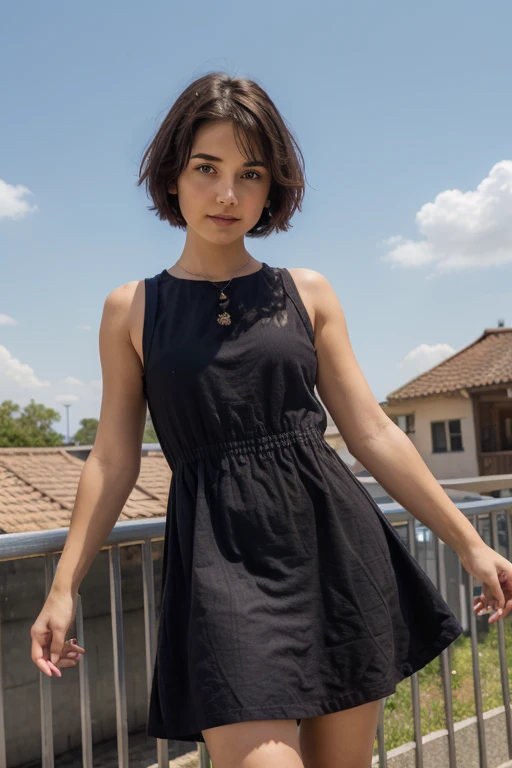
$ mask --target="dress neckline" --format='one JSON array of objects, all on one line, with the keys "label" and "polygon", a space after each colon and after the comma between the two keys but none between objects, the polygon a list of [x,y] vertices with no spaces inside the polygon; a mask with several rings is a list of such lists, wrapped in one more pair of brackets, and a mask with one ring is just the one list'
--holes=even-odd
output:
[{"label": "dress neckline", "polygon": [[261,262],[262,266],[254,272],[243,275],[235,276],[228,281],[223,280],[211,281],[205,279],[179,278],[170,274],[167,269],[162,269],[161,275],[177,282],[194,283],[192,282],[211,284],[221,284],[227,282],[231,282],[231,280],[241,280],[245,278],[249,278],[259,274],[265,269],[269,267],[265,262]]}]

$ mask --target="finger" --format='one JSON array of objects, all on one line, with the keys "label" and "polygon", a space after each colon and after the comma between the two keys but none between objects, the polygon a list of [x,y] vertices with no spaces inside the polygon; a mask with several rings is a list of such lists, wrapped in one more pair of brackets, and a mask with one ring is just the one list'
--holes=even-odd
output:
[{"label": "finger", "polygon": [[38,668],[47,675],[47,676],[52,677],[52,672],[45,659],[41,658],[35,660],[35,663]]},{"label": "finger", "polygon": [[74,667],[78,665],[80,659],[75,659],[65,658],[59,660],[58,665],[57,665],[59,669],[66,668]]},{"label": "finger", "polygon": [[498,577],[503,589],[506,585],[509,589],[512,582],[512,571],[510,572],[507,570],[503,570],[498,573]]},{"label": "finger", "polygon": [[[40,639],[42,633],[37,633],[32,637],[31,650],[31,657],[36,666],[47,675],[51,677],[52,673],[45,657],[45,647]],[[42,637],[45,637],[44,633]]]},{"label": "finger", "polygon": [[66,657],[70,654],[68,653],[84,654],[86,650],[71,642],[67,642],[64,646],[61,655],[61,659]]},{"label": "finger", "polygon": [[504,609],[499,608],[501,609],[496,609],[496,611],[490,615],[488,622],[490,624],[494,623],[499,620],[499,619],[504,618]]},{"label": "finger", "polygon": [[507,617],[512,611],[512,600],[509,600],[505,605],[503,609],[499,609],[494,612],[489,618],[489,624],[494,623],[499,620]]},{"label": "finger", "polygon": [[52,663],[56,664],[61,656],[63,649],[65,645],[65,632],[61,629],[54,629],[52,633],[52,640],[50,648],[50,658]]},{"label": "finger", "polygon": [[473,597],[473,608],[477,615],[481,615],[487,612],[492,609],[491,603],[492,597],[491,591],[487,584],[483,584],[482,592],[478,595]]},{"label": "finger", "polygon": [[55,673],[58,677],[62,677],[62,674],[56,665],[50,660],[48,660],[47,663],[51,671]]},{"label": "finger", "polygon": [[66,658],[70,658],[79,660],[80,659],[82,658],[82,654],[81,654],[78,652],[71,651],[66,654]]},{"label": "finger", "polygon": [[499,578],[497,571],[494,576],[492,587],[493,591],[493,595],[496,601],[496,608],[499,609],[504,610],[507,602],[505,596],[503,589],[502,583]]},{"label": "finger", "polygon": [[84,653],[85,653],[85,649],[75,643],[73,643],[69,645],[69,650],[71,650],[75,652]]}]

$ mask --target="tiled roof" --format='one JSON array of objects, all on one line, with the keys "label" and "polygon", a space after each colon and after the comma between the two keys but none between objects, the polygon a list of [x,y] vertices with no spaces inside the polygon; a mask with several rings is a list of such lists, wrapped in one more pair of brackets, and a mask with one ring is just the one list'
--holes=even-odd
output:
[{"label": "tiled roof", "polygon": [[[84,462],[61,447],[51,448],[0,448],[0,533],[8,533],[68,527],[73,509],[77,488]],[[161,451],[155,451],[141,457],[141,469],[137,482],[123,508],[118,520],[165,516],[167,501],[172,473]]]},{"label": "tiled roof", "polygon": [[496,328],[485,330],[479,338],[439,364],[387,395],[388,404],[408,399],[495,385],[501,384],[504,386],[512,384],[512,328]]}]

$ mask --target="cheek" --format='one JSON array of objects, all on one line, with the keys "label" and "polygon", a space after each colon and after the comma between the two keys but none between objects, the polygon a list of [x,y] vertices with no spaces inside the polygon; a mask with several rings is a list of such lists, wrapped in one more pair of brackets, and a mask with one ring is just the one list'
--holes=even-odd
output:
[{"label": "cheek", "polygon": [[252,190],[246,195],[246,200],[247,204],[254,212],[254,213],[259,215],[265,203],[268,198],[268,194],[265,187],[259,187],[258,189]]},{"label": "cheek", "polygon": [[180,204],[182,211],[188,210],[192,213],[202,202],[211,196],[208,187],[202,179],[191,179],[189,178],[182,181],[178,186],[178,193]]}]

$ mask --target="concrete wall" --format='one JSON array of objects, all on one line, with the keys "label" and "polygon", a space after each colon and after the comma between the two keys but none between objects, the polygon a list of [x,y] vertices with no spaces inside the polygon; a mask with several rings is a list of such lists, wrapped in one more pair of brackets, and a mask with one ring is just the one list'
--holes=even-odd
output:
[{"label": "concrete wall", "polygon": [[[45,601],[45,578],[43,557],[32,558],[0,563],[0,598],[3,681],[7,762],[8,768],[41,764],[40,703],[40,672],[30,658],[31,648],[30,630]],[[85,648],[88,658],[93,744],[116,737],[113,646],[110,607],[108,552],[99,553],[82,583],[80,591],[84,616]],[[121,547],[122,594],[125,647],[125,667],[129,732],[144,730],[146,725],[147,691],[144,654],[143,584],[139,546]],[[57,756],[81,746],[81,736],[78,667],[62,670],[62,678],[52,677],[52,706],[54,730],[54,752]],[[163,542],[154,542],[153,548],[156,600],[159,606]],[[193,745],[183,742],[169,742],[169,754],[172,758],[190,751]],[[154,744],[156,762],[156,739],[147,739]]]},{"label": "concrete wall", "polygon": [[[415,414],[415,433],[410,435],[411,440],[427,465],[437,479],[442,479],[460,477],[473,477],[478,475],[477,450],[472,405],[471,400],[456,393],[452,396],[435,396],[407,401],[402,404],[385,405],[384,409],[387,415],[391,417],[396,415]],[[432,453],[431,421],[460,419],[461,423],[463,451]]]}]

